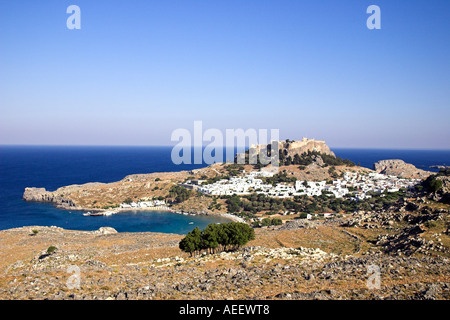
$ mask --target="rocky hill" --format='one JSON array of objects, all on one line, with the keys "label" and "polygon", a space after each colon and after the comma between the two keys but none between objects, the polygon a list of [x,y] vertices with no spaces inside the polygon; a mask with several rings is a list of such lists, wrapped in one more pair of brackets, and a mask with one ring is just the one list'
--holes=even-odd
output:
[{"label": "rocky hill", "polygon": [[402,160],[398,159],[391,159],[387,160],[382,160],[375,163],[374,164],[373,168],[376,172],[388,175],[398,176],[398,177],[414,179],[424,179],[433,174],[433,172],[427,171],[422,170],[417,168],[412,164],[406,163]]},{"label": "rocky hill", "polygon": [[336,156],[330,149],[327,144],[323,141],[312,139],[304,138],[300,141],[289,141],[291,140],[284,141],[280,141],[280,149],[287,150],[287,155],[293,158],[296,154],[300,155],[304,153],[311,152],[318,152],[329,155]]},{"label": "rocky hill", "polygon": [[[292,159],[296,154],[300,155],[304,153],[313,152],[318,152],[329,155],[336,156],[330,149],[327,144],[323,141],[312,139],[304,138],[299,141],[285,140],[287,141],[278,141],[279,149],[284,151],[286,156],[290,156]],[[258,154],[262,150],[267,150],[268,145],[257,144],[259,145],[254,145],[250,146],[249,150],[255,150]]]}]

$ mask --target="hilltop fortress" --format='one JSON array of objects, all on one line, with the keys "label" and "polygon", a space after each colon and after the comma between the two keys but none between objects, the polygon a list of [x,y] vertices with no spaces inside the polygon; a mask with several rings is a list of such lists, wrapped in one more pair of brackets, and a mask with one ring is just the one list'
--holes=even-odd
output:
[{"label": "hilltop fortress", "polygon": [[335,155],[330,149],[325,142],[320,140],[310,139],[303,137],[302,141],[290,141],[288,140],[280,142],[280,149],[284,149],[287,150],[287,155],[293,156],[296,154],[301,154],[306,153],[309,151],[314,151],[335,156]]},{"label": "hilltop fortress", "polygon": [[[284,150],[286,156],[294,157],[295,154],[301,155],[301,154],[314,151],[334,156],[336,155],[333,153],[325,142],[320,140],[310,139],[304,137],[299,141],[294,141],[288,139],[284,141],[278,141],[279,146],[279,150]],[[252,145],[249,150],[256,149],[256,153],[257,151],[258,155],[262,148],[266,149],[267,145],[261,145]]]}]

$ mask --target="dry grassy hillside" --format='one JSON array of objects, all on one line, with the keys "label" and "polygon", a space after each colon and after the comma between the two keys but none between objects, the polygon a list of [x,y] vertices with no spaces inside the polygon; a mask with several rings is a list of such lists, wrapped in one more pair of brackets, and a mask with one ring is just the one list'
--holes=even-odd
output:
[{"label": "dry grassy hillside", "polygon": [[[450,245],[448,208],[423,206],[415,212],[387,212],[383,215],[368,212],[351,215],[338,219],[310,221],[296,220],[277,227],[256,229],[256,238],[238,251],[191,257],[177,248],[182,236],[177,235],[148,233],[115,233],[109,230],[93,232],[70,231],[57,228],[31,227],[0,231],[0,299],[7,299],[450,299]],[[373,290],[367,287],[368,267],[374,265],[380,268],[381,288]],[[73,273],[68,271],[70,266],[79,267],[80,287],[68,287],[67,282]],[[54,252],[46,252],[51,245],[56,248]]]}]

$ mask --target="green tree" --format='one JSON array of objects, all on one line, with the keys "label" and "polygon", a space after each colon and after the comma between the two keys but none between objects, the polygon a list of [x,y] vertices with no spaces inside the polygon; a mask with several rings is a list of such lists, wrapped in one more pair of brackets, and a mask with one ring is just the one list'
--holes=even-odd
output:
[{"label": "green tree", "polygon": [[191,256],[202,249],[202,242],[201,231],[197,226],[195,229],[187,234],[186,237],[181,240],[179,244],[179,248],[184,251],[190,253]]},{"label": "green tree", "polygon": [[233,195],[233,196],[226,200],[226,202],[228,205],[228,211],[232,213],[234,213],[239,212],[242,206],[242,204],[239,196],[235,195]]},{"label": "green tree", "polygon": [[192,190],[187,189],[183,187],[176,185],[174,186],[172,186],[169,191],[169,197],[174,198],[176,202],[180,203],[185,201],[191,197],[193,193]]},{"label": "green tree", "polygon": [[191,236],[187,235],[181,240],[179,244],[179,248],[183,251],[188,253],[192,256],[196,249],[194,243],[193,238],[192,240]]},{"label": "green tree", "polygon": [[201,250],[207,250],[211,253],[215,253],[217,249],[225,250],[235,250],[244,245],[248,242],[255,239],[255,234],[253,228],[244,223],[231,222],[230,223],[215,225],[217,224],[210,224],[202,231],[197,227],[186,235],[179,243],[179,247],[182,251],[190,253],[191,256]]},{"label": "green tree", "polygon": [[214,253],[216,248],[219,246],[218,237],[218,233],[219,225],[213,224],[209,224],[202,232],[201,236],[202,240],[202,248],[205,249],[209,249],[210,253]]}]

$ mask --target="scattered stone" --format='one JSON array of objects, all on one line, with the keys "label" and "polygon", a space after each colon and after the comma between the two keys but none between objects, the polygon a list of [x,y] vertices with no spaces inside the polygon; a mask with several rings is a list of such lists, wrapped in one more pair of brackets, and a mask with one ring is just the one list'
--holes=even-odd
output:
[{"label": "scattered stone", "polygon": [[114,228],[110,227],[102,227],[92,233],[103,235],[115,234],[118,233]]}]

